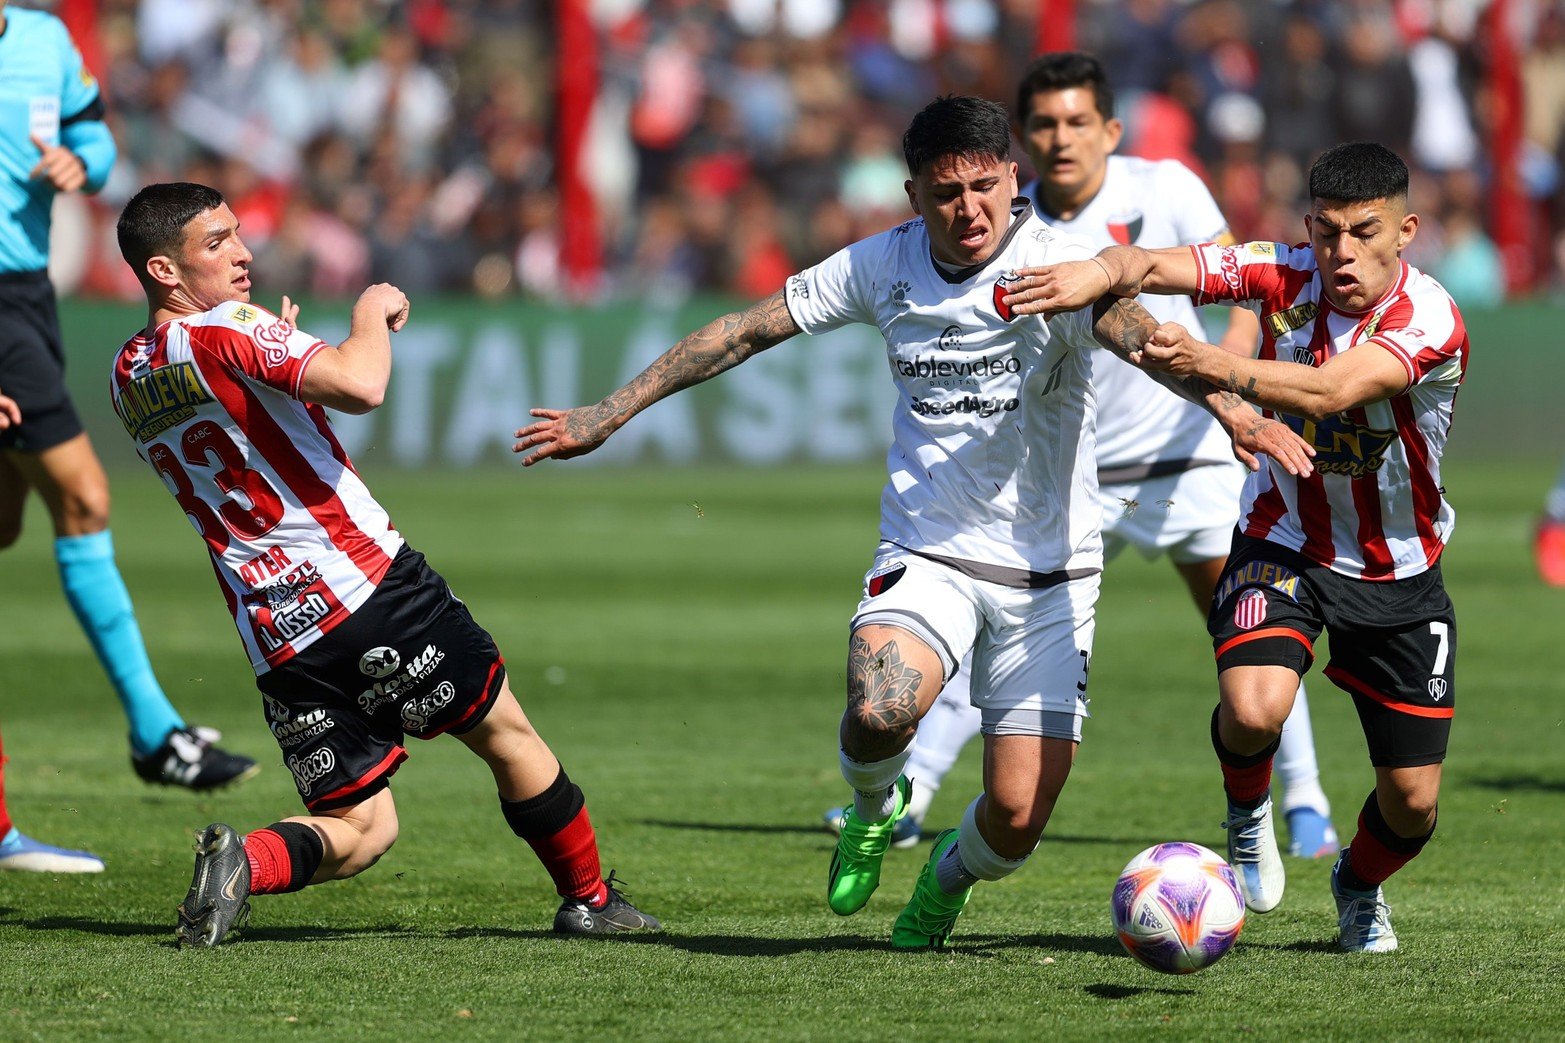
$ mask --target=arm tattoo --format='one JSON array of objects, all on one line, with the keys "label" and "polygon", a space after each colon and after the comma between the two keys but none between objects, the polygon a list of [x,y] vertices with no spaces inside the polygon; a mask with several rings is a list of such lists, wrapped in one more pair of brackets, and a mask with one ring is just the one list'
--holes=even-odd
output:
[{"label": "arm tattoo", "polygon": [[923,679],[922,672],[905,663],[895,639],[888,641],[877,651],[872,651],[864,638],[854,634],[850,644],[848,667],[848,710],[843,722],[842,739],[851,756],[877,760],[901,750],[913,733],[918,721],[917,690]]},{"label": "arm tattoo", "polygon": [[[1135,299],[1106,295],[1093,304],[1093,332],[1098,342],[1126,362],[1130,353],[1141,350],[1158,326],[1158,322]],[[1208,409],[1207,397],[1212,391],[1211,385],[1197,377],[1183,377],[1151,370],[1142,370],[1150,377],[1189,401]]]},{"label": "arm tattoo", "polygon": [[634,379],[596,405],[579,410],[568,426],[573,429],[579,424],[582,431],[596,430],[615,419],[626,419],[660,399],[715,376],[801,331],[786,307],[782,290],[744,310],[724,315],[680,340]]},{"label": "arm tattoo", "polygon": [[1159,324],[1136,300],[1106,294],[1095,302],[1092,309],[1094,335],[1101,344],[1122,358],[1142,348]]},{"label": "arm tattoo", "polygon": [[1229,376],[1224,385],[1228,392],[1232,393],[1240,398],[1255,401],[1258,396],[1256,385],[1256,380],[1253,376],[1245,385],[1240,385],[1238,375],[1231,369]]}]

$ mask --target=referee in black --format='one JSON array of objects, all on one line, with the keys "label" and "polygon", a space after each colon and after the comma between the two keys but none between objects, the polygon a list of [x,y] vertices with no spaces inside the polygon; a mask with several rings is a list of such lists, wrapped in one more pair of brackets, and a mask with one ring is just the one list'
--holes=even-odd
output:
[{"label": "referee in black", "polygon": [[56,536],[54,550],[65,595],[118,695],[129,720],[133,767],[146,781],[203,789],[238,781],[257,771],[254,761],[216,748],[214,730],[188,726],[168,701],[150,666],[131,602],[116,565],[108,526],[109,494],[106,476],[67,394],[54,293],[47,274],[51,205],[57,192],[95,192],[103,187],[117,155],[98,87],[63,24],[51,14],[28,9],[10,9],[0,0],[0,388],[20,406],[21,421],[0,431],[0,549],[19,539],[27,491],[36,488],[47,506]]}]

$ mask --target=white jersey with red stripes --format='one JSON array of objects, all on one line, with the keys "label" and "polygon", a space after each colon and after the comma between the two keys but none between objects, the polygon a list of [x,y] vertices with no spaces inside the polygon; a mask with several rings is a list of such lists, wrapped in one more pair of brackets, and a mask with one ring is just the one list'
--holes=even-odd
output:
[{"label": "white jersey with red stripes", "polygon": [[209,548],[218,581],[257,674],[282,664],[343,621],[373,593],[404,541],[353,468],[322,408],[296,398],[307,366],[324,343],[257,305],[232,300],[206,312],[161,323],[150,340],[143,331],[125,344],[115,358],[112,374],[113,405],[141,455],[156,470]]},{"label": "white jersey with red stripes", "polygon": [[1272,464],[1249,476],[1243,495],[1241,525],[1246,534],[1285,545],[1342,575],[1376,581],[1408,578],[1426,571],[1438,560],[1455,524],[1455,512],[1443,493],[1440,463],[1453,417],[1454,399],[1465,374],[1470,349],[1464,323],[1453,300],[1437,281],[1403,262],[1393,287],[1376,304],[1359,313],[1344,312],[1329,303],[1310,246],[1260,242],[1231,246],[1193,246],[1203,290],[1197,301],[1241,301],[1258,313],[1263,331],[1259,358],[1319,366],[1336,355],[1370,345],[1390,352],[1406,369],[1409,387],[1393,397],[1313,422],[1269,411],[1315,446],[1314,475],[1301,479]]}]

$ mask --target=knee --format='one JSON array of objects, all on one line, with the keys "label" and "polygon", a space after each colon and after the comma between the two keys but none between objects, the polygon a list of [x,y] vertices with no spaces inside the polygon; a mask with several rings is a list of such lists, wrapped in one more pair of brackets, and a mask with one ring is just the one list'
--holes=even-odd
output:
[{"label": "knee", "polygon": [[394,807],[387,802],[384,806],[371,808],[368,814],[350,816],[346,820],[355,832],[351,851],[344,860],[343,871],[339,876],[353,876],[373,866],[393,845],[399,836],[399,823]]},{"label": "knee", "polygon": [[62,535],[87,535],[105,530],[109,526],[110,503],[109,487],[105,476],[99,473],[62,490],[60,527]]},{"label": "knee", "polygon": [[840,737],[843,749],[851,754],[883,751],[889,747],[894,752],[904,747],[914,737],[917,721],[916,714],[904,715],[887,712],[884,706],[861,700],[850,702],[841,724]]},{"label": "knee", "polygon": [[1053,804],[1042,800],[1013,803],[991,796],[986,800],[984,830],[991,848],[1003,858],[1015,860],[1026,857],[1037,845],[1047,824]]},{"label": "knee", "polygon": [[1237,733],[1252,740],[1270,743],[1280,736],[1282,728],[1282,719],[1278,719],[1273,709],[1265,699],[1240,697],[1226,700],[1226,709],[1228,718]]},{"label": "knee", "polygon": [[1433,828],[1437,816],[1438,794],[1434,790],[1393,788],[1388,800],[1383,802],[1383,814],[1390,828],[1400,836],[1411,837],[1423,835]]}]

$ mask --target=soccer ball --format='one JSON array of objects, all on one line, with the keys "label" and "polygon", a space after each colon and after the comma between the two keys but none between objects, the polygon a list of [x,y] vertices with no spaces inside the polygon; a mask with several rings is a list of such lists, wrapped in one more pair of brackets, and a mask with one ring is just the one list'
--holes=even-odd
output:
[{"label": "soccer ball", "polygon": [[1246,908],[1234,871],[1220,856],[1203,846],[1177,841],[1150,847],[1132,859],[1117,879],[1112,896],[1112,910],[1117,936],[1129,954],[1156,971],[1173,974],[1188,974],[1213,964],[1230,949],[1242,930]]}]

